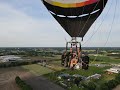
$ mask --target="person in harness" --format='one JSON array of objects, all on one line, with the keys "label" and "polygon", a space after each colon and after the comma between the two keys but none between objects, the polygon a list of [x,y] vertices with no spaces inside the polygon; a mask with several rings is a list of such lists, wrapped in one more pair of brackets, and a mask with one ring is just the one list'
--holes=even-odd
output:
[{"label": "person in harness", "polygon": [[64,52],[63,53],[61,57],[61,65],[64,66],[64,64],[66,57],[66,51]]},{"label": "person in harness", "polygon": [[73,69],[74,67],[78,62],[78,58],[76,52],[74,52],[73,55],[73,57],[70,62],[70,68]]},{"label": "person in harness", "polygon": [[89,66],[89,58],[87,54],[83,54],[82,59],[82,69],[87,70],[88,70]]},{"label": "person in harness", "polygon": [[61,61],[62,59],[61,64],[62,66],[69,67],[70,66],[70,62],[73,57],[73,51],[71,47],[69,52],[66,51],[62,54]]},{"label": "person in harness", "polygon": [[81,52],[80,48],[77,48],[77,52],[78,58],[78,62],[81,63],[81,55],[82,57]]}]

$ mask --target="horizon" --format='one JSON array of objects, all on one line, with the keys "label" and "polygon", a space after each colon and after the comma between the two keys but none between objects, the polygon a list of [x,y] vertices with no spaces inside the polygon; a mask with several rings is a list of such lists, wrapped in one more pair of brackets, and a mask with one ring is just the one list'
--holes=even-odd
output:
[{"label": "horizon", "polygon": [[[0,47],[1,48],[67,48],[65,47]],[[81,47],[84,48],[120,48],[120,47]],[[69,46],[68,48],[70,48]]]}]

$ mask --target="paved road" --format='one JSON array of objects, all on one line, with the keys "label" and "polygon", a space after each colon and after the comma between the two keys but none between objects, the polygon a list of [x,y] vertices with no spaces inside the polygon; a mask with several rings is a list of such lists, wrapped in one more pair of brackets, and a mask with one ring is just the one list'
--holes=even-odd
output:
[{"label": "paved road", "polygon": [[30,85],[32,85],[30,86],[34,89],[32,90],[66,90],[61,87],[51,82],[45,78],[41,76],[35,76],[37,77],[32,77],[26,80],[26,82]]}]

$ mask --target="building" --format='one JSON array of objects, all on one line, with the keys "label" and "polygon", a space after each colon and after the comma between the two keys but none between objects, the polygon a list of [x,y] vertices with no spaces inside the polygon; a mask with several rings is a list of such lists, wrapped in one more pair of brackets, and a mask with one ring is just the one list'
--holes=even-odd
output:
[{"label": "building", "polygon": [[99,79],[101,76],[101,74],[95,74],[93,75],[89,76],[85,79],[87,80],[92,79]]},{"label": "building", "polygon": [[120,72],[120,68],[118,67],[114,67],[106,70],[108,74],[119,73]]},{"label": "building", "polygon": [[3,62],[11,62],[15,61],[22,60],[22,58],[17,56],[11,55],[8,55],[4,56],[0,56],[0,61]]}]

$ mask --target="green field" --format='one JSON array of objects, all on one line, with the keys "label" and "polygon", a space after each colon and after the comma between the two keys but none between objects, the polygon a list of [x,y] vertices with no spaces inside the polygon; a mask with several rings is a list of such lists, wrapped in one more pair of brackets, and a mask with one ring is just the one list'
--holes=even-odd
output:
[{"label": "green field", "polygon": [[[49,75],[52,76],[51,74],[53,74],[53,79],[54,77],[54,75],[57,76],[62,73],[67,73],[71,75],[76,74],[83,75],[81,76],[86,76],[86,77],[97,73],[100,74],[104,74],[106,69],[110,68],[111,67],[106,67],[102,68],[96,67],[91,66],[91,68],[90,66],[88,70],[84,70],[80,69],[81,70],[76,70],[66,69],[52,73],[47,74],[45,75],[49,77]],[[51,77],[50,78],[51,80]],[[55,78],[56,78],[57,77],[55,77]]]},{"label": "green field", "polygon": [[[88,69],[90,70],[74,70],[66,69],[58,71],[55,71],[50,69],[46,67],[44,67],[38,64],[34,64],[30,65],[25,65],[20,67],[16,67],[18,72],[19,69],[26,72],[27,71],[32,73],[36,75],[36,76],[40,76],[41,75],[47,78],[53,82],[57,84],[58,84],[57,81],[58,83],[58,78],[57,80],[58,75],[60,75],[62,73],[68,73],[72,75],[75,74],[79,74],[83,76],[87,76],[86,77],[94,74],[97,73],[101,74],[103,76],[98,80],[94,80],[95,83],[100,84],[106,81],[108,81],[112,79],[114,79],[115,75],[116,74],[109,75],[104,72],[104,70],[105,70],[110,67],[98,68],[100,67],[94,67],[92,66]],[[59,60],[58,62],[56,61],[55,60],[54,64],[59,64]],[[52,67],[54,68],[58,68],[57,65],[56,67]],[[12,69],[11,67],[10,70]],[[3,73],[2,71],[1,73]]]},{"label": "green field", "polygon": [[[79,70],[75,70],[65,69],[60,71],[54,72],[47,74],[43,75],[50,80],[55,83],[58,83],[59,85],[59,79],[57,77],[62,73],[66,73],[72,75],[77,74],[87,77],[97,73],[97,74],[101,74],[101,78],[99,79],[90,80],[92,81],[96,84],[98,85],[113,79],[115,78],[116,74],[113,74],[109,75],[104,71],[109,68],[111,67],[106,67],[102,68],[96,67],[91,66],[88,70],[81,70],[83,69]],[[69,87],[69,84],[68,85]]]},{"label": "green field", "polygon": [[116,59],[115,57],[109,56],[98,56],[100,55],[96,56],[90,55],[90,59],[93,64],[93,62],[104,63],[112,63],[116,64],[120,63],[120,59]]},{"label": "green field", "polygon": [[[26,65],[21,67],[28,71],[38,76],[42,75],[43,76],[50,80],[51,81],[55,83],[60,85],[59,82],[58,78],[57,77],[62,73],[66,73],[71,75],[76,74],[77,74],[87,77],[97,73],[97,74],[101,74],[102,75],[100,79],[91,80],[94,82],[99,85],[100,84],[101,84],[110,80],[115,79],[113,78],[117,75],[115,74],[108,75],[105,71],[107,69],[111,67],[103,67],[99,68],[101,67],[90,66],[88,70],[81,70],[83,69],[77,70],[73,70],[65,68],[58,66],[60,65],[60,61],[54,61],[50,63],[52,64],[51,65],[53,69],[46,67],[44,67],[38,64]],[[59,69],[60,68],[62,69]]]},{"label": "green field", "polygon": [[50,69],[42,66],[38,64],[34,64],[30,65],[26,65],[21,67],[27,70],[36,75],[42,75],[47,74],[52,72],[54,71]]},{"label": "green field", "polygon": [[[98,84],[98,85],[108,81],[114,79],[114,77],[117,75],[115,74],[108,75],[105,71],[105,70],[111,68],[109,67],[102,67],[90,66],[88,70],[81,70],[83,69],[77,70],[72,70],[67,68],[61,67],[60,62],[61,64],[60,60],[60,56],[56,56],[54,57],[50,57],[49,60],[47,56],[46,59],[47,61],[48,59],[48,64],[52,67],[47,68],[49,67],[44,67],[38,64],[29,65],[23,66],[21,67],[23,68],[38,76],[41,75],[45,77],[53,82],[57,84],[59,84],[58,81],[59,81],[57,77],[62,73],[66,73],[71,75],[76,74],[77,74],[87,77],[97,73],[97,74],[101,74],[102,75],[100,79],[96,80],[92,80],[97,84]],[[98,55],[97,57],[92,55],[91,54],[90,59],[91,61],[89,62],[94,63],[101,63],[112,64],[116,64],[120,63],[120,59],[116,59],[115,57],[109,56]],[[37,59],[40,57],[36,57],[33,59]]]}]

